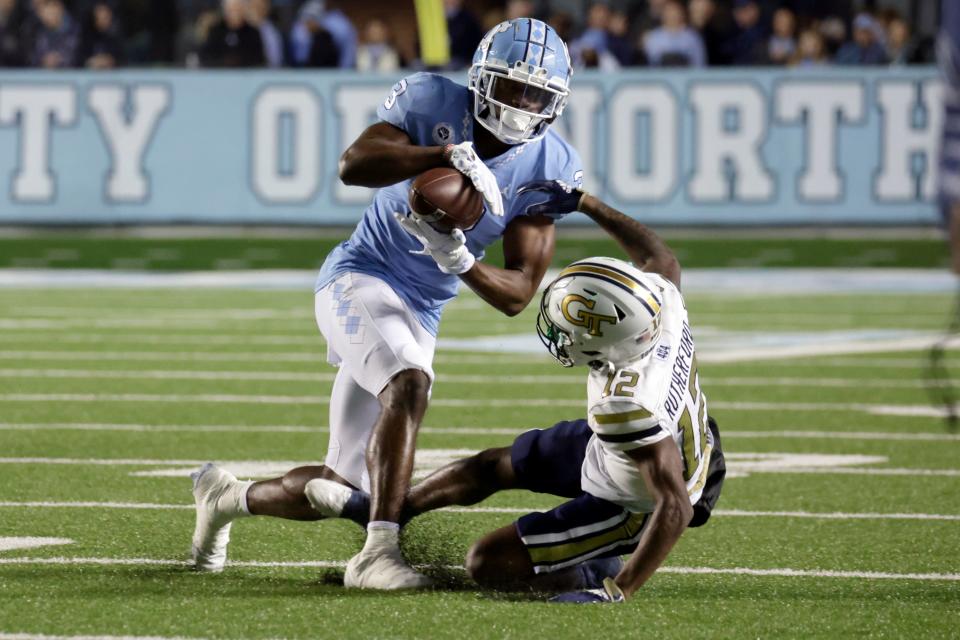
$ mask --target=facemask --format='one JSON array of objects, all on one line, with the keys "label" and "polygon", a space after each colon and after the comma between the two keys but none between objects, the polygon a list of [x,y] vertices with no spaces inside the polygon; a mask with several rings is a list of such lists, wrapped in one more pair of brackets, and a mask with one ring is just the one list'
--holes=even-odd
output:
[{"label": "facemask", "polygon": [[501,121],[506,127],[519,132],[525,131],[534,121],[534,116],[527,115],[522,113],[507,109],[503,109],[501,116]]}]

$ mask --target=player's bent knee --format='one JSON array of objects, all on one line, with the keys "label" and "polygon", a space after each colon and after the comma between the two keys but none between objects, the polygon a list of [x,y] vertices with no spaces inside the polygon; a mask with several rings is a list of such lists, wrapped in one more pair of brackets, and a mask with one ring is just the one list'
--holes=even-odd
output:
[{"label": "player's bent knee", "polygon": [[465,568],[470,578],[480,585],[486,587],[490,588],[498,586],[499,582],[496,579],[497,572],[495,566],[497,564],[484,540],[480,540],[473,544],[467,553],[465,560]]},{"label": "player's bent knee", "polygon": [[483,588],[509,588],[521,585],[530,580],[534,575],[528,554],[511,526],[496,531],[475,542],[468,551],[465,561],[465,567],[469,576]]},{"label": "player's bent knee", "polygon": [[429,396],[430,380],[426,373],[418,369],[407,369],[394,376],[380,394],[380,400],[383,405],[392,409],[408,411],[425,409]]}]

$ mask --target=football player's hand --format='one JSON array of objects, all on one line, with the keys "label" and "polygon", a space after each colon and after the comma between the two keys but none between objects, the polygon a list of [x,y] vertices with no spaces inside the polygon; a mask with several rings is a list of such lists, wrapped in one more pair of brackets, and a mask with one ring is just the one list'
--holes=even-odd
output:
[{"label": "football player's hand", "polygon": [[625,601],[625,597],[620,589],[612,578],[608,577],[603,580],[603,588],[569,592],[560,594],[548,600],[552,603],[572,603],[576,604],[593,603],[621,603]]},{"label": "football player's hand", "polygon": [[410,251],[422,255],[430,255],[436,262],[441,272],[449,274],[461,274],[471,269],[475,262],[475,258],[466,245],[466,237],[460,229],[454,229],[450,234],[438,231],[425,221],[414,216],[401,213],[394,213],[395,217],[404,230],[419,240],[423,247],[422,251]]},{"label": "football player's hand", "polygon": [[452,166],[470,179],[474,187],[481,195],[492,213],[497,216],[504,216],[504,207],[501,193],[496,178],[492,172],[480,159],[474,150],[472,142],[467,141],[454,145],[448,145],[445,149],[444,154],[451,166]]},{"label": "football player's hand", "polygon": [[538,202],[528,205],[525,210],[526,215],[537,215],[558,216],[578,210],[581,201],[586,192],[560,180],[547,180],[530,182],[525,184],[517,190],[517,196],[527,193],[536,193],[543,198]]}]

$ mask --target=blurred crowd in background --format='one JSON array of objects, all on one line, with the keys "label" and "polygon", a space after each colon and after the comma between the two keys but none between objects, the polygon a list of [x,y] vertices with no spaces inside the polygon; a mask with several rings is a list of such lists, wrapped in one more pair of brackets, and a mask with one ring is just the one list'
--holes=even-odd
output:
[{"label": "blurred crowd in background", "polygon": [[209,67],[295,67],[352,69],[389,72],[401,68],[466,68],[484,32],[504,19],[527,16],[545,19],[569,44],[575,67],[607,70],[638,66],[689,66],[772,65],[806,67],[822,65],[900,65],[933,62],[935,28],[920,29],[915,16],[907,15],[905,2],[857,0],[631,0],[592,2],[585,0],[521,0],[495,1],[435,0],[436,10],[445,12],[447,50],[441,64],[424,62],[420,52],[414,1],[230,0],[0,0],[0,67],[91,68],[166,66]]}]

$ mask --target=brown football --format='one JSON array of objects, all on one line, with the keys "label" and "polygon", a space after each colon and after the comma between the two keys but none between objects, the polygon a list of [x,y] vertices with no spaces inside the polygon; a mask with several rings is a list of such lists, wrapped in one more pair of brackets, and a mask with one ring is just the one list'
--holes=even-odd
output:
[{"label": "brown football", "polygon": [[428,170],[415,178],[409,192],[409,204],[414,214],[430,223],[435,229],[449,231],[455,228],[469,230],[477,223],[484,213],[483,200],[481,195],[473,186],[471,180],[455,169],[447,166]]}]

